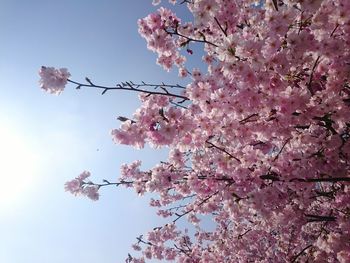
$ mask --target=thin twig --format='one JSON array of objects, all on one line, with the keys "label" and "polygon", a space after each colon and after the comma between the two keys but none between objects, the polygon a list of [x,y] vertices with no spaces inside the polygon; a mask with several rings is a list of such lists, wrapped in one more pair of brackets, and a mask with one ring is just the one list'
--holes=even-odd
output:
[{"label": "thin twig", "polygon": [[279,156],[288,142],[292,139],[290,138],[288,138],[284,143],[280,150],[273,160],[273,161],[277,160]]},{"label": "thin twig", "polygon": [[330,35],[330,37],[332,37],[339,26],[339,24],[336,24],[335,28],[333,30]]},{"label": "thin twig", "polygon": [[176,85],[150,84],[143,83],[141,84],[135,84],[131,82],[123,82],[113,87],[110,87],[93,84],[89,79],[88,84],[85,84],[81,83],[68,79],[67,81],[76,85],[77,85],[77,89],[80,89],[81,87],[85,87],[101,89],[103,90],[102,94],[103,94],[107,91],[112,90],[125,90],[138,92],[143,93],[145,93],[149,95],[161,95],[182,99],[182,101],[190,100],[188,99],[190,98],[184,96],[172,93],[166,92],[151,91],[142,89],[139,89],[139,87],[163,87],[164,91],[164,87],[181,88],[186,88],[177,84]]},{"label": "thin twig", "polygon": [[312,81],[313,79],[313,75],[316,68],[319,62],[320,58],[320,56],[318,56],[312,68],[312,70],[310,74],[309,80],[307,86],[307,87],[313,97],[314,93],[311,88]]},{"label": "thin twig", "polygon": [[219,27],[226,37],[227,37],[227,26],[226,29],[223,28],[220,23],[216,17],[214,17],[214,19],[218,25]]},{"label": "thin twig", "polygon": [[217,146],[208,140],[205,142],[208,143],[210,146],[215,148],[225,153],[230,156],[230,157],[234,159],[240,163],[241,163],[240,159],[239,159],[231,154],[229,152],[222,148],[218,146]]},{"label": "thin twig", "polygon": [[[181,214],[176,214],[177,216],[177,218],[173,220],[173,224],[174,223],[181,218],[186,215],[195,210],[194,208],[193,208]],[[219,193],[219,191],[217,191],[212,194],[208,196],[200,202],[197,206],[199,207],[206,202],[215,195]]]},{"label": "thin twig", "polygon": [[257,113],[253,113],[255,114],[252,114],[245,118],[239,121],[240,124],[246,124],[244,123],[250,122],[257,121],[256,119],[250,120],[250,119],[254,117],[258,117],[259,115]]},{"label": "thin twig", "polygon": [[166,30],[168,29],[164,29],[166,33],[167,33],[171,35],[176,35],[184,38],[190,41],[196,42],[203,43],[211,45],[215,47],[217,47],[219,46],[211,42],[206,40],[196,39],[183,35],[177,31],[177,30],[176,28],[173,32]]},{"label": "thin twig", "polygon": [[296,261],[298,258],[300,256],[308,249],[313,246],[311,245],[309,245],[307,246],[300,251],[293,259],[291,262],[292,263],[296,262]]}]

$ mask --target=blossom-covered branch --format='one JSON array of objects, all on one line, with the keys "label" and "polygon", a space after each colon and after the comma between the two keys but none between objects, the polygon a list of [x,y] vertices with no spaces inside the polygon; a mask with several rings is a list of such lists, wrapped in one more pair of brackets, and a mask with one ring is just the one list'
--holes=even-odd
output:
[{"label": "blossom-covered branch", "polygon": [[[98,199],[99,189],[105,186],[122,186],[134,189],[137,194],[153,193],[150,205],[158,209],[158,215],[167,219],[169,223],[153,229],[146,235],[141,236],[133,247],[138,256],[128,256],[127,262],[140,263],[154,259],[188,263],[221,262],[333,262],[348,263],[350,256],[349,232],[350,228],[350,87],[350,0],[319,0],[313,1],[283,0],[260,1],[258,7],[255,0],[197,0],[182,1],[194,17],[193,21],[183,21],[170,9],[161,7],[155,12],[138,21],[139,33],[145,40],[149,49],[157,54],[157,63],[167,71],[178,68],[179,77],[186,78],[188,85],[157,84],[122,82],[110,87],[97,85],[89,79],[82,83],[71,80],[68,70],[43,67],[40,71],[40,87],[53,94],[60,94],[68,82],[79,88],[98,88],[104,93],[110,90],[122,90],[138,92],[141,105],[130,118],[120,116],[121,126],[110,131],[115,143],[141,148],[148,144],[152,147],[169,149],[168,159],[143,172],[140,160],[121,166],[120,179],[115,184],[108,181],[98,184],[86,180],[90,174],[86,172],[66,184],[66,189],[76,195],[85,195],[94,200]],[[194,52],[188,45],[196,45],[204,51],[202,70],[189,68],[186,57]],[[189,226],[185,229],[178,226],[180,218],[187,219]],[[202,221],[211,221],[210,228]],[[160,4],[160,0],[153,0],[154,5]]]}]

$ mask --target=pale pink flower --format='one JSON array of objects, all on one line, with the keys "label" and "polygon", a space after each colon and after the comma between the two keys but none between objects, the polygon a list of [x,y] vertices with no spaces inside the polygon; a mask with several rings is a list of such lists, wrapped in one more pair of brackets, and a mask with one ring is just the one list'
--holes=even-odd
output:
[{"label": "pale pink flower", "polygon": [[179,67],[179,71],[178,76],[182,78],[186,77],[188,74],[187,70],[186,69],[181,67],[180,69]]},{"label": "pale pink flower", "polygon": [[91,173],[88,171],[84,171],[78,176],[78,180],[82,181],[86,179],[91,176]]},{"label": "pale pink flower", "polygon": [[65,191],[67,191],[75,195],[79,194],[81,190],[81,181],[77,179],[74,179],[65,183]]},{"label": "pale pink flower", "polygon": [[99,192],[98,194],[99,187],[97,186],[87,186],[83,188],[82,193],[82,194],[87,196],[89,198],[94,201],[97,201],[99,198]]},{"label": "pale pink flower", "polygon": [[132,247],[135,251],[140,251],[141,249],[140,245],[136,244],[133,244]]},{"label": "pale pink flower", "polygon": [[42,66],[40,70],[39,71],[40,78],[39,82],[42,89],[52,94],[59,95],[64,89],[68,79],[71,75],[70,74],[66,68],[62,68],[58,69],[52,67],[48,67]]},{"label": "pale pink flower", "polygon": [[343,250],[337,253],[337,259],[338,259],[340,263],[345,263],[349,262],[350,256],[350,251]]},{"label": "pale pink flower", "polygon": [[156,6],[160,4],[161,2],[161,0],[153,0],[152,3],[152,5]]}]

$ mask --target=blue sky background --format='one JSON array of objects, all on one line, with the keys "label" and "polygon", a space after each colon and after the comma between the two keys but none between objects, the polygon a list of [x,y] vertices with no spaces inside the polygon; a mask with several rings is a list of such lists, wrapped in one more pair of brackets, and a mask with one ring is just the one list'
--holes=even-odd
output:
[{"label": "blue sky background", "polygon": [[[24,142],[27,148],[35,157],[37,171],[33,174],[10,175],[3,170],[0,158],[0,179],[2,189],[13,189],[25,179],[25,187],[8,200],[5,195],[0,203],[0,263],[56,263],[60,262],[109,263],[124,262],[128,252],[132,252],[130,245],[136,241],[135,237],[162,223],[149,206],[147,197],[138,197],[132,189],[102,188],[100,201],[94,202],[87,199],[74,197],[64,191],[63,185],[84,170],[91,171],[93,180],[98,182],[105,178],[112,181],[118,178],[120,165],[138,159],[143,160],[143,168],[149,168],[166,157],[166,149],[154,151],[148,148],[141,151],[113,143],[108,131],[121,125],[116,116],[131,116],[139,104],[136,94],[125,92],[111,92],[101,96],[97,90],[76,90],[71,85],[59,96],[52,96],[39,89],[37,72],[42,65],[68,68],[74,80],[83,81],[86,75],[96,83],[107,85],[126,80],[175,83],[179,82],[176,69],[170,73],[165,72],[155,63],[156,55],[146,49],[146,43],[137,33],[137,19],[145,16],[156,9],[149,0],[114,1],[110,0],[62,0],[58,1],[40,0],[0,0],[0,129],[13,131],[18,141]],[[175,8],[185,20],[191,19],[184,5]],[[188,65],[195,65],[199,61],[195,54]],[[17,160],[18,166],[24,165],[23,156]]]}]

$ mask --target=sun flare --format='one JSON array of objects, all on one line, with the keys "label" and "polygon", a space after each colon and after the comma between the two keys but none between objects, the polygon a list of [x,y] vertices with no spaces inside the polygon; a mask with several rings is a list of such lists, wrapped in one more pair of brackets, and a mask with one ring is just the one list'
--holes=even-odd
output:
[{"label": "sun flare", "polygon": [[9,206],[22,199],[26,198],[27,191],[34,186],[36,175],[39,167],[38,163],[38,159],[34,151],[34,147],[32,147],[26,138],[18,132],[6,122],[0,121],[0,180],[1,184],[0,195],[0,207]]}]

